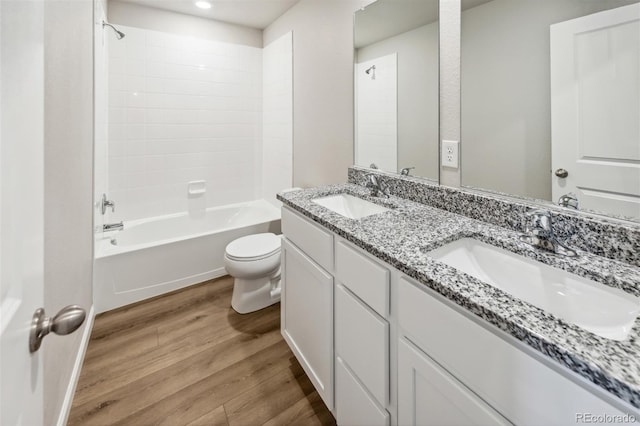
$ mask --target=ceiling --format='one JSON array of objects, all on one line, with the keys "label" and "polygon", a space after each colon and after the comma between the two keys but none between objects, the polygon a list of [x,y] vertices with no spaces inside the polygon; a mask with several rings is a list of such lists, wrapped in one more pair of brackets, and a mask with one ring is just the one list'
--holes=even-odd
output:
[{"label": "ceiling", "polygon": [[259,29],[264,29],[295,4],[299,0],[207,0],[212,4],[212,8],[208,9],[200,9],[195,6],[195,0],[118,0],[124,2],[191,15]]}]

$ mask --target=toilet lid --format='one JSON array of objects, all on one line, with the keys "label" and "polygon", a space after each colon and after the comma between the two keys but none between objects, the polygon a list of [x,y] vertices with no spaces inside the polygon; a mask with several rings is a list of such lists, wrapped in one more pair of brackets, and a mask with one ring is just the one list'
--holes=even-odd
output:
[{"label": "toilet lid", "polygon": [[235,259],[240,259],[244,260],[257,259],[267,257],[279,251],[281,246],[281,238],[273,233],[261,233],[242,237],[231,242],[226,248],[226,253],[228,257]]}]

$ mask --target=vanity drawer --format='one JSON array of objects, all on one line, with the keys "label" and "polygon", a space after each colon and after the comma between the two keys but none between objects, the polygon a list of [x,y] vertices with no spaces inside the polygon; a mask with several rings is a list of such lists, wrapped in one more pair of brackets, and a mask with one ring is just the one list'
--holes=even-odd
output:
[{"label": "vanity drawer", "polygon": [[560,374],[555,368],[562,371],[563,367],[555,365],[553,369],[527,353],[528,348],[519,342],[497,329],[493,332],[458,311],[434,292],[419,284],[415,284],[403,277],[399,280],[398,296],[400,333],[413,343],[510,421],[519,425],[558,425],[575,424],[578,413],[594,413],[612,415],[624,414],[605,400],[604,392],[568,370]]},{"label": "vanity drawer", "polygon": [[317,225],[285,206],[282,206],[281,221],[282,231],[284,235],[317,263],[329,272],[333,272],[333,237],[331,233]]},{"label": "vanity drawer", "polygon": [[389,314],[389,280],[390,274],[389,270],[348,245],[345,241],[337,241],[335,246],[336,278],[340,282],[355,294],[380,315],[387,318]]},{"label": "vanity drawer", "polygon": [[389,323],[380,317],[356,298],[343,286],[338,284],[335,290],[335,341],[336,353],[349,367],[368,390],[383,407],[387,404],[389,397]]},{"label": "vanity drawer", "polygon": [[384,409],[379,406],[376,402],[367,392],[344,364],[343,360],[338,357],[336,359],[336,419],[338,424],[347,426],[356,425],[379,426],[388,426],[390,421],[389,413]]}]

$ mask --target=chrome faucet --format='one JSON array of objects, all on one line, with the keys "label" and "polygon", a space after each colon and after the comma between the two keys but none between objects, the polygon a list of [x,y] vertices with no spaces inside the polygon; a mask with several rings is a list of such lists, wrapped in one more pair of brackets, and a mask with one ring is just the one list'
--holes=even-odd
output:
[{"label": "chrome faucet", "polygon": [[400,172],[400,175],[407,176],[409,176],[410,172],[410,170],[415,169],[415,167],[404,167],[406,168],[402,168]]},{"label": "chrome faucet", "polygon": [[579,202],[578,199],[574,193],[570,192],[570,193],[560,196],[558,200],[558,204],[559,206],[572,208],[577,210],[579,206]]},{"label": "chrome faucet", "polygon": [[551,212],[544,210],[532,210],[526,214],[529,219],[526,229],[527,233],[520,236],[521,241],[531,245],[531,246],[544,249],[564,256],[573,257],[577,256],[577,253],[560,242],[553,233],[552,222]]},{"label": "chrome faucet", "polygon": [[124,225],[122,221],[118,223],[104,224],[103,227],[103,232],[116,231],[120,231],[124,229]]},{"label": "chrome faucet", "polygon": [[111,200],[108,200],[106,194],[103,193],[102,198],[100,204],[102,216],[103,214],[104,216],[108,207],[111,207],[112,212],[115,212],[115,202]]},{"label": "chrome faucet", "polygon": [[373,174],[368,174],[368,180],[367,187],[371,188],[371,196],[377,197],[381,195],[388,199],[390,194],[387,186]]}]

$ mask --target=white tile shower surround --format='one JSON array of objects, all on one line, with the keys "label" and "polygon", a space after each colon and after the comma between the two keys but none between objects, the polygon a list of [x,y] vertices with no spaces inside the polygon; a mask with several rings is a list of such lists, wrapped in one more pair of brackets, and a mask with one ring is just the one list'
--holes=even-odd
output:
[{"label": "white tile shower surround", "polygon": [[207,187],[206,200],[198,200],[197,205],[210,207],[260,198],[262,119],[262,49],[240,45],[188,38],[154,31],[122,26],[125,39],[109,42],[109,130],[109,195],[117,204],[116,213],[110,216],[110,220],[129,220],[184,211],[195,201],[187,197],[187,181],[205,180]]}]

